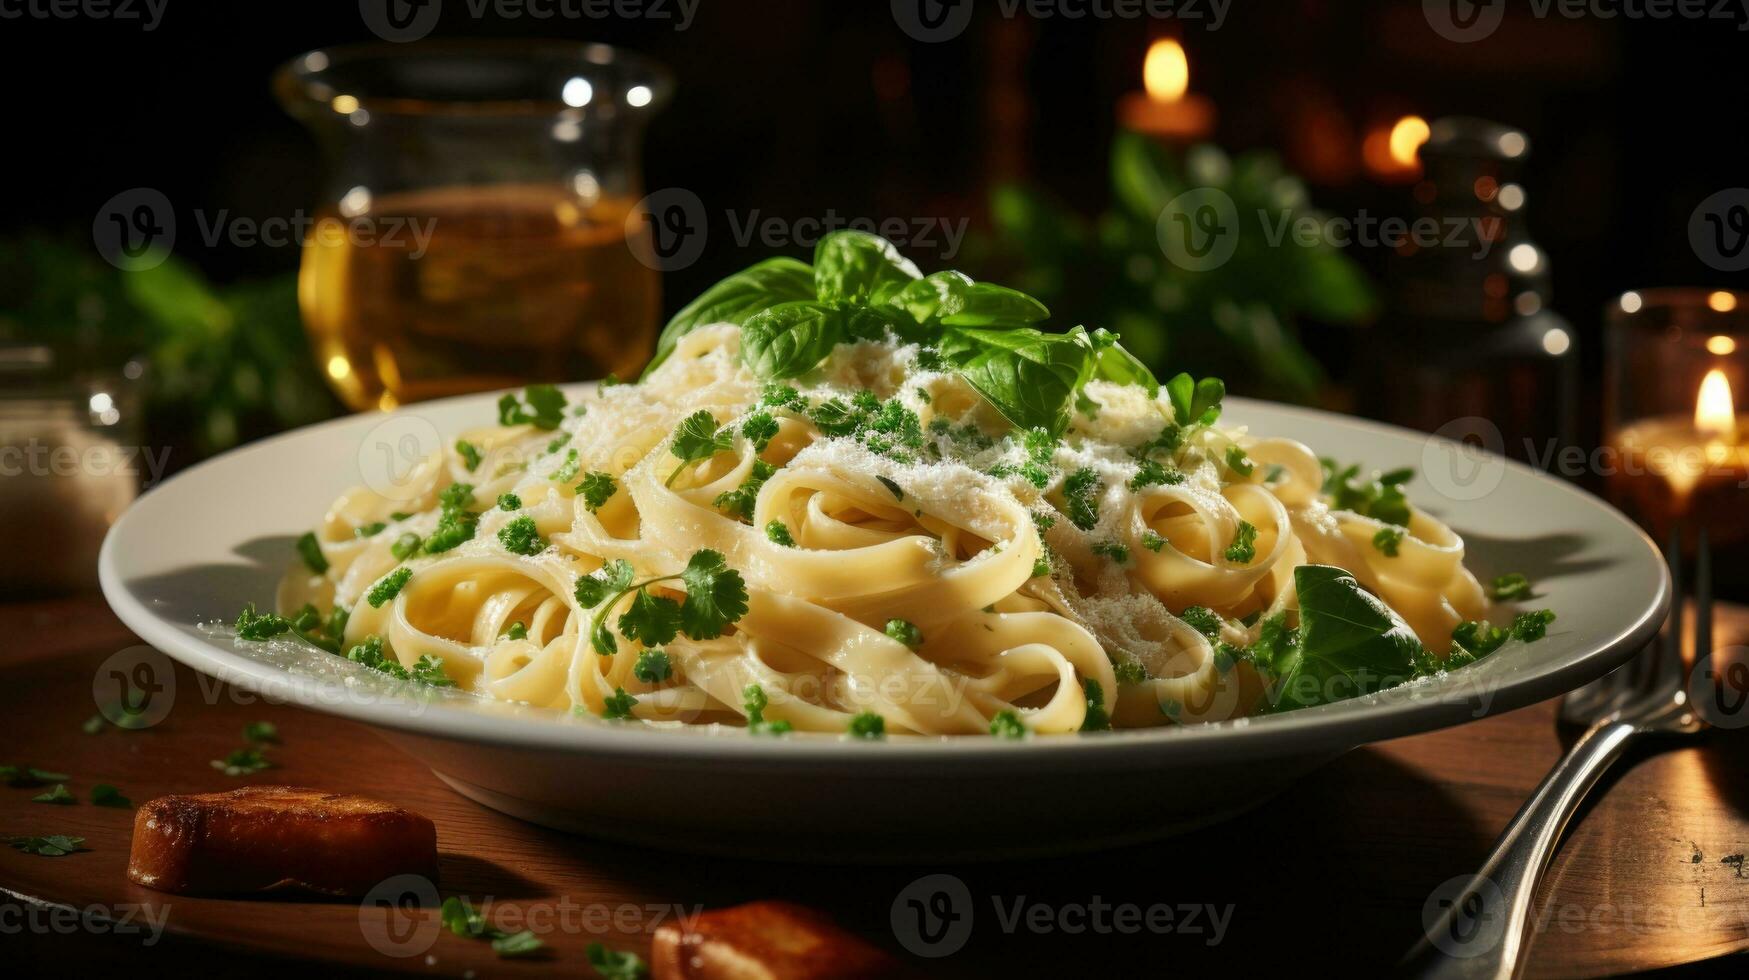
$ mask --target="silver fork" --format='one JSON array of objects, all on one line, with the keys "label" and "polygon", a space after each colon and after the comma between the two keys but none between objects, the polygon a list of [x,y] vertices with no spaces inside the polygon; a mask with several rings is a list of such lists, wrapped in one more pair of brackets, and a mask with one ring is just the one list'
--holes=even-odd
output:
[{"label": "silver fork", "polygon": [[[1695,735],[1707,727],[1688,703],[1682,654],[1683,618],[1680,529],[1673,532],[1666,552],[1675,591],[1672,612],[1659,636],[1631,661],[1562,698],[1560,721],[1586,729],[1514,816],[1477,874],[1448,882],[1429,901],[1432,924],[1401,965],[1411,975],[1448,980],[1511,979],[1522,964],[1534,892],[1567,823],[1588,792],[1631,743],[1646,735]],[[1698,540],[1694,585],[1696,657],[1703,657],[1711,651],[1712,604],[1711,557],[1704,530]]]}]

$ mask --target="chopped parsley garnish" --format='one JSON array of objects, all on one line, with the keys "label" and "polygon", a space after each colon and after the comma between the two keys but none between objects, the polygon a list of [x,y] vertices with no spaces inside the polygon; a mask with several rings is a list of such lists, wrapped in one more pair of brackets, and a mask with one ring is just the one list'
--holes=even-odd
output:
[{"label": "chopped parsley garnish", "polygon": [[1052,574],[1053,568],[1052,562],[1049,556],[1048,545],[1044,545],[1046,551],[1035,559],[1030,577],[1035,578],[1048,576]]},{"label": "chopped parsley garnish", "polygon": [[545,944],[535,934],[532,930],[526,929],[513,934],[501,934],[490,939],[490,947],[501,958],[517,958],[527,956],[543,948]]},{"label": "chopped parsley garnish", "polygon": [[73,805],[77,803],[77,798],[69,791],[64,783],[56,783],[50,790],[32,798],[32,802],[56,805]]},{"label": "chopped parsley garnish", "polygon": [[765,721],[764,713],[769,704],[767,695],[757,683],[746,686],[743,690],[743,706],[746,713],[748,730],[752,734],[780,735],[791,731],[792,727],[790,722],[782,720],[774,721]]},{"label": "chopped parsley garnish", "polygon": [[498,404],[500,424],[506,426],[522,424],[531,424],[538,428],[551,431],[557,428],[562,420],[567,401],[564,395],[551,385],[538,384],[525,387],[523,405],[514,394],[503,395]]},{"label": "chopped parsley garnish", "polygon": [[354,528],[354,536],[358,538],[365,538],[374,536],[384,530],[387,526],[386,522],[379,521],[360,526]]},{"label": "chopped parsley garnish", "polygon": [[795,548],[796,544],[787,526],[783,521],[774,519],[768,522],[765,528],[766,537],[772,542],[781,546]]},{"label": "chopped parsley garnish", "polygon": [[1405,529],[1396,526],[1388,525],[1379,530],[1372,538],[1372,543],[1375,548],[1386,556],[1393,558],[1398,557],[1399,551],[1399,546],[1405,535]]},{"label": "chopped parsley garnish", "polygon": [[610,595],[630,588],[635,576],[634,568],[625,559],[615,559],[606,563],[596,574],[580,577],[574,588],[574,594],[581,607],[592,608],[599,605]]},{"label": "chopped parsley garnish", "polygon": [[[596,607],[611,591],[612,595],[595,613],[589,635],[594,650],[603,655],[615,653],[618,645],[607,628],[607,614],[628,594],[634,595],[632,604],[617,622],[621,634],[651,647],[668,643],[679,632],[696,641],[718,637],[747,611],[747,592],[741,574],[727,567],[722,554],[708,549],[694,553],[683,572],[653,578],[634,584],[632,567],[621,559],[607,564],[604,577],[590,576],[579,579],[576,589],[577,600],[586,607]],[[649,593],[648,585],[679,579],[687,592],[683,602]]]},{"label": "chopped parsley garnish", "polygon": [[248,603],[240,612],[235,622],[234,626],[238,639],[254,641],[264,641],[280,635],[291,629],[291,623],[283,617],[273,613],[256,614],[254,603]]},{"label": "chopped parsley garnish", "polygon": [[645,683],[654,684],[669,679],[672,675],[672,666],[668,654],[661,650],[645,650],[640,652],[633,668],[634,677]]},{"label": "chopped parsley garnish", "polygon": [[245,741],[253,743],[279,743],[279,738],[276,725],[272,722],[258,721],[245,724],[242,733]]},{"label": "chopped parsley garnish", "polygon": [[904,500],[905,496],[903,489],[894,481],[884,476],[877,475],[876,479],[893,495],[895,499],[900,501]]},{"label": "chopped parsley garnish", "polygon": [[776,467],[761,460],[754,458],[749,474],[739,488],[719,494],[713,504],[727,513],[750,521],[754,512],[758,494],[763,485],[776,471]]},{"label": "chopped parsley garnish", "polygon": [[1242,564],[1251,562],[1255,557],[1255,542],[1257,531],[1256,527],[1248,522],[1241,520],[1236,531],[1234,540],[1224,553],[1228,561]]},{"label": "chopped parsley garnish", "polygon": [[1111,728],[1110,718],[1104,706],[1104,695],[1102,687],[1098,681],[1092,678],[1082,678],[1082,685],[1086,701],[1086,713],[1080,732],[1107,730]]},{"label": "chopped parsley garnish", "polygon": [[670,486],[688,466],[711,459],[718,453],[733,449],[733,431],[726,427],[719,430],[715,420],[709,411],[701,409],[683,420],[676,428],[671,442],[670,453],[681,461],[665,482]]},{"label": "chopped parsley garnish", "polygon": [[1141,683],[1149,679],[1145,666],[1139,661],[1131,660],[1114,663],[1113,668],[1117,682],[1121,685],[1132,685]]},{"label": "chopped parsley garnish", "polygon": [[913,650],[919,648],[923,642],[923,635],[918,627],[904,619],[894,618],[887,621],[884,629],[885,635]]},{"label": "chopped parsley garnish", "polygon": [[592,514],[600,510],[615,493],[619,492],[619,485],[610,473],[592,469],[582,475],[582,483],[577,484],[577,492],[582,494],[582,505]]},{"label": "chopped parsley garnish", "polygon": [[424,542],[422,549],[425,554],[436,554],[448,551],[473,538],[479,517],[467,510],[474,502],[474,488],[471,484],[455,483],[444,489],[439,495],[441,510],[438,524]]},{"label": "chopped parsley garnish", "polygon": [[296,546],[299,555],[307,567],[315,574],[321,574],[326,572],[330,566],[321,550],[319,542],[314,532],[306,532],[297,539]]},{"label": "chopped parsley garnish", "polygon": [[1533,642],[1546,636],[1547,626],[1557,618],[1551,610],[1544,610],[1521,613],[1516,616],[1510,628],[1511,636],[1523,642]]},{"label": "chopped parsley garnish", "polygon": [[1243,449],[1236,444],[1228,446],[1225,456],[1225,461],[1229,469],[1241,477],[1248,477],[1253,474],[1255,467]]},{"label": "chopped parsley garnish", "polygon": [[1191,606],[1180,613],[1178,618],[1212,641],[1219,637],[1222,626],[1222,621],[1220,616],[1207,607]]},{"label": "chopped parsley garnish", "polygon": [[507,492],[499,496],[496,505],[501,511],[512,512],[522,508],[523,502],[517,494]]},{"label": "chopped parsley garnish", "polygon": [[502,635],[507,639],[512,641],[525,640],[528,636],[528,630],[526,625],[520,621],[513,621]]},{"label": "chopped parsley garnish", "polygon": [[633,710],[638,703],[638,699],[629,694],[621,687],[616,687],[614,694],[605,698],[601,715],[604,720],[625,720],[633,718]]},{"label": "chopped parsley garnish", "polygon": [[614,951],[597,941],[587,946],[586,955],[590,966],[605,980],[647,980],[649,973],[648,967],[635,953]]},{"label": "chopped parsley garnish", "polygon": [[132,808],[132,802],[111,784],[95,784],[91,790],[91,803],[96,806],[112,808]]},{"label": "chopped parsley garnish", "polygon": [[1104,485],[1099,481],[1097,473],[1089,468],[1081,468],[1070,474],[1064,483],[1063,492],[1070,519],[1081,530],[1092,530],[1098,523],[1098,496],[1104,491]]},{"label": "chopped parsley garnish", "polygon": [[1454,628],[1451,635],[1454,644],[1471,654],[1477,656],[1484,656],[1500,648],[1511,637],[1508,631],[1485,622],[1477,621],[1465,621]]},{"label": "chopped parsley garnish", "polygon": [[1093,553],[1107,557],[1119,564],[1126,564],[1130,558],[1130,552],[1128,547],[1116,542],[1102,541],[1092,544],[1091,549]]},{"label": "chopped parsley garnish", "polygon": [[751,414],[742,425],[742,435],[752,442],[756,453],[763,453],[771,441],[779,432],[778,422],[770,413],[761,411]]},{"label": "chopped parsley garnish", "polygon": [[409,678],[407,670],[397,661],[386,655],[382,638],[376,635],[369,635],[364,641],[348,650],[346,658],[363,666],[404,680]]},{"label": "chopped parsley garnish", "polygon": [[404,566],[397,568],[378,581],[368,592],[366,598],[369,605],[373,608],[379,608],[397,595],[412,577],[412,569]]},{"label": "chopped parsley garnish", "polygon": [[409,672],[412,681],[434,687],[454,687],[455,683],[443,670],[443,658],[430,655],[421,655]]},{"label": "chopped parsley garnish", "polygon": [[11,847],[29,854],[50,857],[58,857],[89,849],[82,847],[85,838],[61,835],[38,836],[17,836],[4,838]]},{"label": "chopped parsley garnish", "polygon": [[555,482],[568,483],[576,479],[581,465],[579,452],[573,447],[567,451],[566,457],[557,470],[553,472],[549,478]]},{"label": "chopped parsley garnish", "polygon": [[993,717],[989,726],[989,731],[991,735],[998,738],[1013,739],[1020,739],[1025,736],[1026,730],[1015,711],[1008,709],[1001,710]]},{"label": "chopped parsley garnish", "polygon": [[863,423],[865,416],[853,409],[840,399],[832,398],[821,403],[809,412],[809,418],[824,435],[837,437],[848,436],[856,432]]},{"label": "chopped parsley garnish", "polygon": [[498,539],[502,546],[511,553],[526,556],[536,555],[545,550],[547,543],[541,534],[534,518],[525,515],[512,519],[499,530]]},{"label": "chopped parsley garnish", "polygon": [[273,767],[260,748],[254,746],[232,751],[223,760],[211,760],[211,766],[229,776],[251,775]]},{"label": "chopped parsley garnish", "polygon": [[482,914],[476,911],[464,896],[452,896],[443,902],[440,912],[441,924],[457,936],[490,940],[491,948],[502,958],[513,958],[527,955],[543,948],[544,944],[529,929],[510,935],[489,925]]},{"label": "chopped parsley garnish", "polygon": [[555,453],[560,449],[566,447],[569,442],[569,436],[562,434],[555,437],[548,442],[544,450],[544,454],[549,455]]},{"label": "chopped parsley garnish", "polygon": [[806,407],[806,401],[794,387],[778,383],[768,383],[762,387],[760,404],[775,408],[786,408],[797,411],[803,411]]},{"label": "chopped parsley garnish", "polygon": [[71,775],[46,771],[27,766],[6,765],[0,767],[0,780],[12,787],[32,787],[71,780]]},{"label": "chopped parsley garnish", "polygon": [[1174,468],[1169,468],[1150,458],[1144,458],[1139,461],[1137,474],[1127,483],[1131,492],[1137,492],[1150,486],[1163,485],[1175,485],[1183,482],[1185,478],[1183,473]]},{"label": "chopped parsley garnish", "polygon": [[1414,477],[1412,470],[1400,469],[1366,478],[1361,477],[1359,465],[1352,465],[1340,470],[1334,461],[1326,458],[1320,460],[1324,473],[1322,493],[1329,497],[1331,509],[1349,511],[1374,518],[1384,523],[1406,527],[1410,524],[1411,510],[1401,486]]},{"label": "chopped parsley garnish", "polygon": [[1160,553],[1167,543],[1166,539],[1151,529],[1145,529],[1141,539],[1142,546],[1151,552]]},{"label": "chopped parsley garnish", "polygon": [[482,452],[470,442],[466,440],[458,440],[454,446],[455,450],[462,458],[465,468],[470,472],[476,471],[483,460]]},{"label": "chopped parsley garnish", "polygon": [[1531,584],[1527,577],[1521,573],[1510,573],[1496,578],[1491,582],[1490,597],[1497,601],[1508,601],[1527,598],[1531,595]]},{"label": "chopped parsley garnish", "polygon": [[853,738],[869,740],[878,740],[885,737],[884,718],[879,714],[865,710],[852,717],[847,728],[848,734]]},{"label": "chopped parsley garnish", "polygon": [[396,540],[390,546],[390,554],[398,560],[405,560],[417,552],[423,543],[423,539],[418,534],[407,532],[398,536]]}]

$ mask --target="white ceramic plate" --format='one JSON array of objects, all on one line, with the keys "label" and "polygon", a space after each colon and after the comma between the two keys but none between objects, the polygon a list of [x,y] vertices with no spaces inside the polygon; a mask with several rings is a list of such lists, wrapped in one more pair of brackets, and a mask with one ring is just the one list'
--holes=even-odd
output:
[{"label": "white ceramic plate", "polygon": [[1230,398],[1225,421],[1304,441],[1322,455],[1382,468],[1415,467],[1410,499],[1451,524],[1469,543],[1468,563],[1484,580],[1509,571],[1523,571],[1538,585],[1536,603],[1559,613],[1546,639],[1437,678],[1373,696],[1280,715],[1202,726],[1011,741],[983,738],[854,741],[828,736],[753,738],[740,731],[650,730],[409,687],[297,643],[236,644],[198,624],[231,621],[245,601],[270,607],[280,572],[294,559],[293,542],[342,490],[362,482],[392,486],[395,474],[460,431],[495,418],[492,394],[425,403],[393,413],[354,416],[287,433],[194,467],[141,497],[110,530],[99,559],[103,591],[120,618],[146,642],[195,669],[251,691],[370,724],[465,795],[521,818],[597,836],[691,850],[805,860],[829,857],[875,860],[984,857],[1090,848],[1160,836],[1217,820],[1264,800],[1299,775],[1357,745],[1460,723],[1548,698],[1602,675],[1650,639],[1669,605],[1668,576],[1654,546],[1623,516],[1569,484],[1455,443],[1321,412]]}]

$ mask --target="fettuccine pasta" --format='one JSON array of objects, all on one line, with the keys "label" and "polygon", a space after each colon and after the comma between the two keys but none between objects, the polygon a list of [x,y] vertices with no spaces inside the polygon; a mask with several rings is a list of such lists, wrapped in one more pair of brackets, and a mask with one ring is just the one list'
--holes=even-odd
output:
[{"label": "fettuccine pasta", "polygon": [[1226,719],[1268,708],[1270,673],[1242,653],[1299,624],[1295,570],[1311,564],[1343,569],[1437,659],[1451,648],[1454,628],[1485,616],[1489,600],[1464,564],[1464,542],[1438,519],[1404,504],[1407,520],[1387,521],[1331,491],[1331,472],[1306,445],[1179,417],[1164,391],[1091,380],[1062,438],[1015,428],[925,348],[893,338],[840,344],[817,370],[788,384],[761,383],[742,362],[740,328],[725,324],[688,332],[660,367],[636,385],[607,386],[562,409],[511,400],[503,423],[472,431],[419,466],[412,485],[391,496],[356,487],[334,503],[315,532],[314,555],[286,575],[277,601],[282,614],[347,612],[333,639],[338,653],[372,643],[365,654],[487,697],[654,724],[734,723],[765,731],[857,732],[904,734],[1058,733]]}]

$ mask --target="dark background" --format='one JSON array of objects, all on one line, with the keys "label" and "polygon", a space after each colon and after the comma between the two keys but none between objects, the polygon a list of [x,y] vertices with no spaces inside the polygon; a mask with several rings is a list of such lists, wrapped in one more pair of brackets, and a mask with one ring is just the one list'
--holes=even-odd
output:
[{"label": "dark background", "polygon": [[[473,18],[463,0],[450,0],[432,36],[573,37],[629,46],[666,62],[678,78],[676,98],[649,130],[647,187],[687,186],[711,209],[799,217],[826,211],[863,216],[980,216],[992,180],[1024,174],[1091,210],[1104,202],[1106,154],[1119,95],[1139,87],[1141,57],[1153,36],[1180,33],[1192,61],[1192,86],[1220,107],[1217,140],[1232,149],[1275,147],[1295,166],[1290,119],[1307,98],[1339,108],[1357,132],[1402,113],[1479,115],[1524,128],[1533,143],[1526,178],[1530,230],[1553,258],[1555,307],[1577,325],[1583,346],[1594,352],[1601,305],[1620,290],[1653,284],[1730,285],[1695,258],[1685,238],[1688,215],[1711,192],[1744,183],[1749,37],[1732,22],[1535,18],[1519,3],[1492,37],[1468,45],[1444,41],[1426,25],[1419,1],[1234,0],[1219,31],[1198,22],[1000,18],[995,0],[979,0],[970,29],[953,41],[927,45],[905,36],[885,0],[701,0],[688,31],[661,20]],[[281,61],[311,48],[372,38],[354,2],[169,3],[155,31],[122,21],[21,19],[0,22],[0,82],[10,96],[12,194],[4,228],[86,232],[98,208],[117,191],[144,185],[165,191],[181,216],[199,207],[267,218],[314,207],[320,181],[313,142],[271,99],[267,78]],[[177,248],[217,280],[295,269],[296,248],[205,249],[195,234],[180,235]],[[1408,212],[1407,192],[1355,179],[1312,185],[1314,200],[1330,212]],[[668,309],[750,260],[725,233],[711,237],[703,260],[667,279]],[[1023,85],[1024,102],[996,107],[1007,78]]]}]

